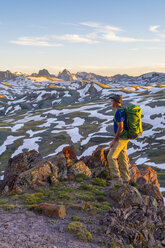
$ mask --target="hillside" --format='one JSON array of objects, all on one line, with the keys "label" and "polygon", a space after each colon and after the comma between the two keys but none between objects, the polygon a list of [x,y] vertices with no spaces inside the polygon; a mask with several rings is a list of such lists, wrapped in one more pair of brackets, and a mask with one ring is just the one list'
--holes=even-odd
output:
[{"label": "hillside", "polygon": [[164,247],[165,242],[164,235],[165,208],[156,172],[150,167],[140,170],[134,165],[130,165],[131,182],[124,184],[112,184],[109,176],[109,172],[107,166],[107,152],[104,148],[98,149],[89,156],[85,156],[79,160],[71,146],[67,146],[60,152],[56,155],[44,159],[41,154],[33,150],[22,153],[10,159],[8,165],[5,169],[4,180],[0,182],[0,219],[1,223],[0,242],[1,247],[7,247],[24,248],[28,247],[71,248],[83,247],[90,248],[118,248]]}]

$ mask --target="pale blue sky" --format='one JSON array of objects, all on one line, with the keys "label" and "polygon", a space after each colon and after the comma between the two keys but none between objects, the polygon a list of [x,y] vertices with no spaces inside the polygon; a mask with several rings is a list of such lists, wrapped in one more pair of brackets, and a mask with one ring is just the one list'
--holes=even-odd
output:
[{"label": "pale blue sky", "polygon": [[69,69],[71,72],[84,71],[93,72],[106,75],[110,75],[118,73],[139,74],[150,71],[165,71],[165,0],[81,0],[0,0],[0,70],[20,71],[29,73],[36,72],[40,69],[44,68],[48,69],[51,73],[57,73],[65,68]]}]

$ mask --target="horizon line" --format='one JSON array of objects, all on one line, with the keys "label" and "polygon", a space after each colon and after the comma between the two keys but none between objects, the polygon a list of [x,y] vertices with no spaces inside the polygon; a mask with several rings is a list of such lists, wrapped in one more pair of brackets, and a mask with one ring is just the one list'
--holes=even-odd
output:
[{"label": "horizon line", "polygon": [[[142,75],[150,73],[165,73],[165,66],[158,66],[157,68],[155,67],[147,67],[148,69],[145,69],[146,67],[126,68],[102,68],[99,69],[99,67],[92,70],[91,71],[92,67],[76,70],[74,68],[60,67],[54,67],[54,69],[53,71],[53,67],[45,67],[41,69],[36,67],[36,70],[30,70],[30,67],[26,72],[26,69],[22,70],[15,70],[15,71],[11,69],[0,70],[0,72],[10,71],[12,73],[18,73],[27,74],[29,75],[35,73],[37,74],[40,70],[47,70],[50,74],[54,74],[54,76],[55,76],[62,72],[66,69],[68,71],[72,74],[80,73],[82,72],[91,73],[95,74],[99,76],[110,77],[117,75],[126,75],[134,77],[142,76]],[[160,67],[164,67],[162,68],[160,70]],[[58,73],[57,71],[58,69]]]}]

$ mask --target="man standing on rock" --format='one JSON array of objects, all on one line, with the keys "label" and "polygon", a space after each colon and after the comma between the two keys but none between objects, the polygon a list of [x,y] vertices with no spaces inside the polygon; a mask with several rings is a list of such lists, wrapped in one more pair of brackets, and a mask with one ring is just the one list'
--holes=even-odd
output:
[{"label": "man standing on rock", "polygon": [[128,164],[127,147],[129,140],[128,138],[122,138],[122,134],[124,130],[127,130],[127,121],[125,112],[123,108],[121,108],[122,102],[122,96],[120,95],[115,95],[111,98],[112,100],[112,106],[116,111],[114,117],[114,130],[115,136],[110,144],[110,150],[107,157],[109,169],[110,171],[110,178],[112,179],[111,183],[113,184],[118,183],[122,184],[123,182],[126,183],[130,181],[129,166]]}]

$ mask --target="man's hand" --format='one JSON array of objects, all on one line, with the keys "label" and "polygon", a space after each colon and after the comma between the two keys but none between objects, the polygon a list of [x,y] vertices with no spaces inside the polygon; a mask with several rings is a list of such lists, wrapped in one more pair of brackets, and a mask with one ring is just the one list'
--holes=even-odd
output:
[{"label": "man's hand", "polygon": [[121,134],[123,130],[124,123],[122,122],[117,122],[118,128],[116,134],[114,138],[110,144],[110,148],[112,148],[114,145],[116,141],[117,141]]}]

